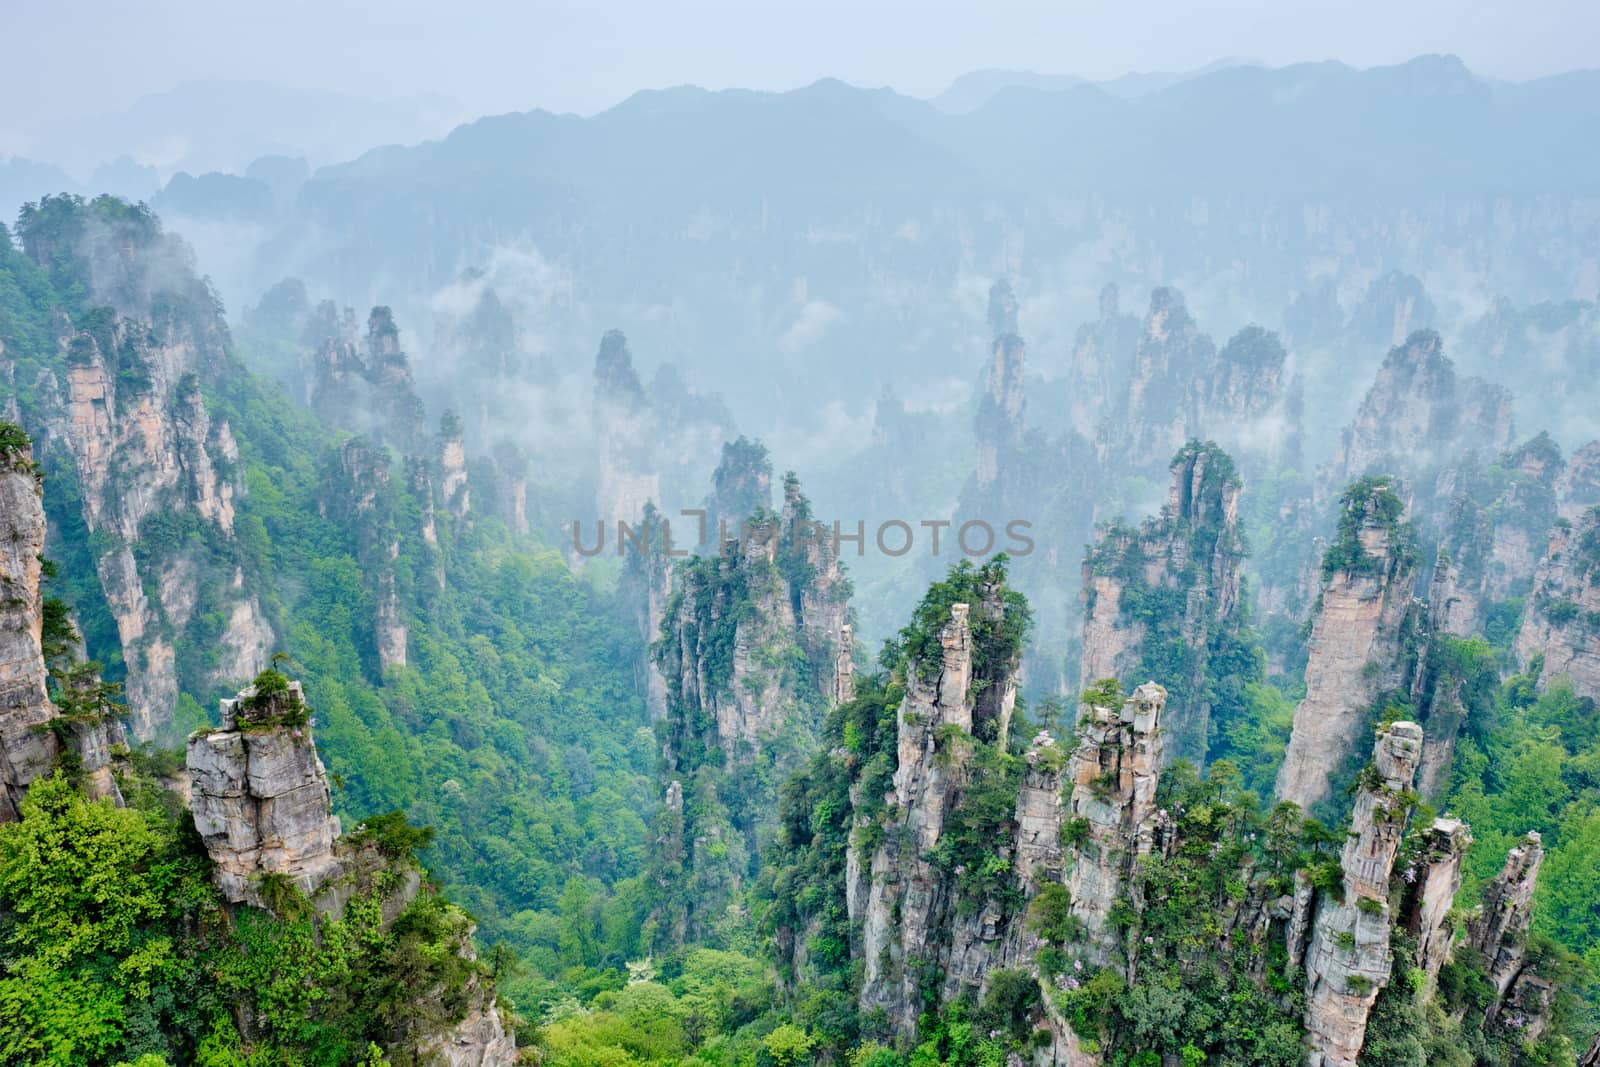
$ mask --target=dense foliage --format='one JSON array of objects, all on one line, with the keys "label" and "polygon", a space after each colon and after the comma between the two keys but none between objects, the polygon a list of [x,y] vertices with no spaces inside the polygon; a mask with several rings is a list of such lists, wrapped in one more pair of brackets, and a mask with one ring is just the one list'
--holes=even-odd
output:
[{"label": "dense foliage", "polygon": [[[365,1064],[381,1047],[459,1016],[467,989],[483,968],[459,954],[471,922],[464,912],[426,890],[389,925],[382,923],[383,903],[402,879],[410,855],[397,855],[371,888],[353,898],[340,921],[315,920],[290,886],[275,914],[242,908],[230,919],[210,881],[210,865],[186,811],[147,773],[127,773],[120,782],[130,806],[86,800],[62,774],[35,782],[22,805],[22,820],[0,828],[0,1058],[11,1064],[107,1064],[155,1056],[154,1062],[219,1067]],[[249,1020],[247,1035],[236,1021]]]}]

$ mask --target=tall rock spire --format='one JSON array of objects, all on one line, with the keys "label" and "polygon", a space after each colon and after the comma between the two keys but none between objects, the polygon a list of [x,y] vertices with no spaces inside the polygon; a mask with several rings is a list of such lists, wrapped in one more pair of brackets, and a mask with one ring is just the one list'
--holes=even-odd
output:
[{"label": "tall rock spire", "polygon": [[34,472],[32,447],[16,425],[0,424],[0,821],[16,820],[22,793],[33,779],[49,773],[57,757],[56,735],[44,727],[56,714],[47,694],[47,672],[41,648],[43,617],[40,557],[44,546],[46,523],[38,478]]},{"label": "tall rock spire", "polygon": [[1348,757],[1366,722],[1370,705],[1383,691],[1397,687],[1406,679],[1406,636],[1415,624],[1415,556],[1403,520],[1404,504],[1388,479],[1363,479],[1344,494],[1336,537],[1323,558],[1321,597],[1313,622],[1306,673],[1306,695],[1296,709],[1293,728],[1276,786],[1277,797],[1308,808],[1328,798],[1333,788],[1331,777]]},{"label": "tall rock spire", "polygon": [[1120,708],[1090,700],[1066,776],[1071,788],[1067,814],[1084,825],[1081,841],[1074,847],[1069,882],[1073,915],[1083,923],[1086,954],[1097,962],[1106,963],[1115,947],[1115,935],[1110,922],[1110,911],[1136,858],[1150,853],[1162,820],[1154,799],[1165,752],[1160,720],[1167,700],[1167,690],[1151,681],[1139,686]]},{"label": "tall rock spire", "polygon": [[1389,881],[1407,818],[1406,798],[1422,753],[1422,728],[1414,722],[1395,722],[1379,733],[1372,763],[1361,775],[1347,840],[1342,853],[1343,891],[1341,900],[1324,895],[1319,905],[1306,961],[1306,1026],[1309,1051],[1307,1067],[1354,1067],[1365,1038],[1367,1019],[1380,988],[1388,983],[1393,962],[1390,945],[1392,922],[1388,900]]},{"label": "tall rock spire", "polygon": [[[1239,477],[1229,456],[1210,442],[1189,441],[1172,459],[1168,500],[1158,516],[1134,528],[1118,525],[1101,529],[1082,566],[1086,613],[1079,678],[1086,687],[1107,677],[1130,684],[1153,669],[1145,665],[1149,653],[1166,656],[1172,647],[1184,650],[1175,670],[1169,658],[1161,661],[1170,690],[1164,726],[1174,741],[1174,754],[1203,764],[1208,753],[1212,696],[1221,686],[1246,684],[1235,666],[1225,678],[1211,671],[1213,653],[1228,651],[1244,624],[1245,608],[1241,597],[1244,545],[1238,522]],[[1174,610],[1151,612],[1147,605],[1171,601]],[[1241,657],[1227,656],[1231,665]]]}]

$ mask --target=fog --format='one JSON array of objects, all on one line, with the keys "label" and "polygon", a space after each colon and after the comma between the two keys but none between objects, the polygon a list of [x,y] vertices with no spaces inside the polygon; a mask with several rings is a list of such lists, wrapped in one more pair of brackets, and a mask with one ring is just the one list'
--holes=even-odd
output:
[{"label": "fog", "polygon": [[983,4],[928,0],[808,0],[715,0],[522,3],[469,0],[443,7],[423,0],[396,0],[382,5],[288,0],[268,5],[214,5],[195,0],[160,0],[139,4],[91,0],[70,6],[9,4],[4,16],[7,62],[0,66],[0,154],[32,155],[72,121],[122,112],[137,98],[195,80],[259,81],[383,102],[435,93],[473,115],[542,108],[588,114],[614,104],[639,89],[689,83],[707,87],[792,88],[828,76],[930,96],[964,73],[993,68],[1109,80],[1130,72],[1183,71],[1234,55],[1272,64],[1331,59],[1362,66],[1397,62],[1423,52],[1451,52],[1491,78],[1526,79],[1597,64],[1600,8],[1583,0],[1466,4],[1448,0],[1245,3],[1190,4],[1179,0],[1005,0]]}]

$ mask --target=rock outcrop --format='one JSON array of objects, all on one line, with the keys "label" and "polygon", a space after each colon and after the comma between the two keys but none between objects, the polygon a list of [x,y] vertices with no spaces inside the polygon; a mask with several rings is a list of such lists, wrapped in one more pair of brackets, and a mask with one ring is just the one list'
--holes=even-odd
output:
[{"label": "rock outcrop", "polygon": [[1379,733],[1372,764],[1361,775],[1351,820],[1350,835],[1342,851],[1343,899],[1322,896],[1318,904],[1311,942],[1305,958],[1308,1067],[1354,1067],[1364,1042],[1367,1019],[1380,989],[1388,983],[1392,965],[1389,881],[1407,818],[1403,794],[1409,792],[1422,750],[1422,728],[1415,723],[1397,722]]},{"label": "rock outcrop", "polygon": [[[1003,750],[1021,649],[993,642],[1015,611],[994,573],[979,573],[973,601],[950,604],[945,622],[907,662],[905,695],[896,714],[894,771],[881,815],[857,814],[851,837],[865,856],[852,846],[846,906],[860,929],[860,958],[865,965],[858,998],[862,1011],[882,1011],[896,1035],[911,1036],[922,1009],[922,988],[932,974],[941,975],[942,996],[951,999],[982,990],[990,971],[1004,964],[1014,950],[1018,917],[990,898],[974,899],[965,866],[984,857],[954,858],[951,848],[976,847],[1008,864],[1017,846],[1010,829],[1013,809],[994,837],[963,845],[973,831],[958,822],[957,809],[983,786],[980,751]],[[1020,813],[1035,836],[1025,847],[1034,876],[1042,876],[1050,845],[1052,801],[1041,793],[1053,774],[1034,763],[1034,792],[1016,802],[1033,806]]]},{"label": "rock outcrop", "polygon": [[1323,560],[1321,595],[1313,620],[1306,671],[1306,696],[1297,707],[1292,731],[1276,784],[1276,796],[1309,809],[1331,795],[1331,777],[1347,759],[1367,720],[1369,707],[1381,693],[1401,686],[1409,676],[1408,636],[1418,623],[1414,597],[1415,555],[1402,519],[1404,505],[1387,479],[1367,479],[1353,485],[1343,497],[1337,533]]},{"label": "rock outcrop", "polygon": [[989,319],[994,338],[990,360],[975,422],[978,451],[976,479],[979,493],[986,492],[1000,477],[1003,464],[1021,443],[1024,431],[1026,397],[1024,387],[1026,348],[1017,331],[1017,302],[1009,284],[1003,280],[991,287]]},{"label": "rock outcrop", "polygon": [[1589,508],[1600,505],[1600,441],[1592,441],[1580,448],[1570,456],[1556,483],[1559,517],[1575,522]]},{"label": "rock outcrop", "polygon": [[226,562],[237,553],[233,515],[245,488],[231,427],[208,410],[201,389],[235,368],[227,327],[208,284],[195,276],[187,247],[163,231],[149,211],[55,198],[20,229],[24,251],[40,267],[81,287],[49,309],[54,344],[42,359],[22,416],[35,433],[38,457],[48,472],[77,483],[75,523],[82,522],[125,666],[127,714],[135,737],[146,741],[171,719],[181,681],[199,691],[261,669],[274,637],[256,598]]},{"label": "rock outcrop", "polygon": [[1600,1033],[1597,1033],[1585,1054],[1580,1058],[1578,1067],[1600,1067]]},{"label": "rock outcrop", "polygon": [[0,431],[21,439],[0,441],[0,822],[17,819],[19,802],[30,781],[50,772],[57,758],[57,738],[46,726],[56,714],[47,691],[47,671],[41,648],[42,619],[41,574],[46,525],[39,481],[35,473],[32,449],[14,425],[3,425]]},{"label": "rock outcrop", "polygon": [[1068,378],[1070,387],[1068,411],[1072,432],[1087,440],[1093,440],[1114,401],[1125,394],[1142,330],[1140,318],[1120,310],[1120,292],[1115,284],[1107,284],[1100,293],[1097,320],[1080,327],[1075,336]]},{"label": "rock outcrop", "polygon": [[1466,637],[1481,632],[1487,611],[1497,602],[1528,593],[1557,513],[1557,485],[1564,468],[1559,450],[1547,434],[1541,434],[1483,469],[1470,460],[1462,470],[1448,472],[1447,479],[1455,486],[1446,509],[1437,563],[1429,593],[1431,620],[1434,629]]},{"label": "rock outcrop", "polygon": [[968,603],[952,605],[949,620],[938,635],[939,659],[909,667],[904,701],[897,715],[897,756],[887,819],[892,829],[872,854],[867,870],[870,887],[851,917],[861,922],[862,954],[865,968],[859,1002],[864,1011],[882,1010],[898,1034],[913,1034],[920,1009],[920,976],[916,963],[935,961],[948,954],[949,899],[943,875],[928,855],[943,833],[945,820],[962,787],[974,711],[969,690],[972,678],[972,636]]},{"label": "rock outcrop", "polygon": [[[689,747],[687,734],[703,719],[714,731],[700,740],[737,758],[747,758],[755,747],[772,741],[791,715],[802,692],[829,699],[837,690],[836,653],[848,608],[845,583],[829,538],[814,524],[797,481],[787,481],[783,514],[760,513],[744,525],[745,538],[724,543],[724,553],[676,569],[673,597],[665,612],[656,659],[666,680],[669,717],[680,740],[669,745],[669,766],[676,767],[675,753]],[[785,669],[782,662],[793,653],[799,656],[801,670]]]},{"label": "rock outcrop", "polygon": [[409,630],[401,610],[396,569],[400,546],[395,495],[388,452],[371,440],[360,436],[347,439],[339,448],[336,464],[324,484],[320,506],[323,515],[354,531],[363,582],[371,592],[375,604],[374,633],[379,672],[407,665]]},{"label": "rock outcrop", "polygon": [[1090,703],[1066,774],[1070,787],[1068,815],[1085,826],[1073,851],[1069,882],[1073,915],[1083,924],[1085,954],[1099,964],[1108,962],[1117,944],[1109,916],[1135,860],[1151,852],[1163,821],[1154,798],[1165,753],[1160,719],[1168,696],[1165,689],[1153,682],[1140,685],[1120,708]]},{"label": "rock outcrop", "polygon": [[461,418],[452,412],[446,412],[441,419],[438,441],[439,452],[440,490],[446,509],[457,519],[465,518],[470,510],[470,492]]},{"label": "rock outcrop", "polygon": [[[785,477],[782,513],[759,508],[741,524],[742,539],[728,538],[720,555],[682,560],[671,572],[671,596],[661,608],[652,658],[663,688],[665,787],[693,800],[663,827],[652,863],[667,892],[656,923],[668,945],[701,935],[723,916],[776,827],[776,810],[748,788],[746,779],[758,767],[780,775],[796,767],[813,750],[826,708],[849,688],[850,659],[840,649],[848,639],[848,588],[830,539],[815,522],[796,478]],[[647,557],[629,569],[645,595],[643,621],[648,626],[668,577],[663,561]]]},{"label": "rock outcrop", "polygon": [[[1230,458],[1213,444],[1191,441],[1173,458],[1168,499],[1159,516],[1135,529],[1121,525],[1103,528],[1084,559],[1083,584],[1086,607],[1079,677],[1084,686],[1109,677],[1129,685],[1150,672],[1149,657],[1161,655],[1168,682],[1179,694],[1166,706],[1167,733],[1174,738],[1174,754],[1203,765],[1209,745],[1211,693],[1227,679],[1212,676],[1211,657],[1237,639],[1246,613],[1240,594],[1244,545],[1238,522],[1238,497],[1241,485]],[[1184,650],[1175,671],[1169,658],[1173,647]]]},{"label": "rock outcrop", "polygon": [[389,307],[376,305],[369,314],[364,341],[358,337],[354,313],[347,308],[342,314],[331,301],[319,305],[306,329],[307,355],[303,366],[309,403],[324,425],[369,436],[409,454],[419,454],[427,442],[426,415],[405,351],[401,348],[399,328]]},{"label": "rock outcrop", "polygon": [[1514,646],[1519,663],[1527,670],[1537,657],[1542,657],[1541,686],[1558,677],[1567,677],[1578,695],[1600,699],[1600,614],[1600,506],[1584,512],[1575,522],[1556,524],[1535,574],[1532,589]]},{"label": "rock outcrop", "polygon": [[1404,892],[1401,907],[1402,923],[1417,945],[1417,965],[1427,974],[1427,988],[1430,993],[1441,967],[1450,957],[1456,932],[1450,917],[1461,882],[1461,863],[1472,840],[1470,828],[1455,818],[1436,818],[1425,834],[1423,847],[1415,867],[1404,872]]},{"label": "rock outcrop", "polygon": [[332,815],[328,780],[310,734],[310,714],[299,684],[269,671],[235,698],[221,702],[222,727],[198,732],[189,739],[187,760],[195,825],[213,862],[215,882],[226,900],[266,906],[264,876],[286,878],[315,903],[324,887],[344,873],[334,848],[341,831],[338,818]]},{"label": "rock outcrop", "polygon": [[1142,335],[1135,350],[1132,373],[1112,417],[1099,424],[1096,449],[1102,463],[1115,468],[1125,466],[1136,471],[1155,471],[1190,438],[1214,438],[1230,448],[1264,456],[1276,455],[1287,441],[1282,373],[1287,356],[1277,335],[1253,325],[1239,332],[1219,352],[1210,337],[1201,331],[1177,289],[1159,288],[1153,291]]},{"label": "rock outcrop", "polygon": [[1365,475],[1392,474],[1406,478],[1423,496],[1418,505],[1431,514],[1435,509],[1434,488],[1438,472],[1448,459],[1474,451],[1481,455],[1499,455],[1510,446],[1513,434],[1512,399],[1509,391],[1475,378],[1459,378],[1437,332],[1426,329],[1414,332],[1390,350],[1352,425],[1345,430],[1333,461],[1320,474],[1319,489],[1324,498],[1342,484]]},{"label": "rock outcrop", "polygon": [[1527,953],[1526,935],[1531,921],[1535,883],[1545,855],[1538,832],[1530,832],[1520,844],[1510,850],[1501,873],[1484,888],[1482,911],[1468,924],[1467,941],[1485,958],[1489,977],[1500,999],[1504,1000],[1523,972]]}]

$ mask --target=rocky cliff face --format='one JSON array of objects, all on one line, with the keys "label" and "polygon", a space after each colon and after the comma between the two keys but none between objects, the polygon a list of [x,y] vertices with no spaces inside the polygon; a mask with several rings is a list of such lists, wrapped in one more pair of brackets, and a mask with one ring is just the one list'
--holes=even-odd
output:
[{"label": "rocky cliff face", "polygon": [[1433,628],[1463,637],[1479,633],[1493,604],[1528,592],[1558,509],[1558,484],[1565,469],[1559,450],[1547,434],[1541,434],[1483,469],[1470,459],[1461,469],[1447,472],[1440,485],[1454,484],[1445,516],[1435,575],[1428,591]]},{"label": "rocky cliff face", "polygon": [[307,347],[303,365],[308,402],[325,425],[375,437],[409,455],[421,452],[427,440],[426,417],[392,311],[384,305],[371,308],[364,338],[358,336],[353,311],[340,312],[332,302],[323,302],[313,315],[304,332]]},{"label": "rocky cliff face", "polygon": [[48,309],[52,346],[33,355],[38,370],[20,414],[35,433],[39,460],[54,477],[76,482],[77,495],[58,498],[92,539],[88,548],[111,614],[127,672],[125,696],[135,737],[147,741],[171,716],[181,682],[203,689],[259,671],[274,640],[271,627],[231,561],[237,552],[233,529],[235,506],[244,489],[231,427],[208,410],[201,390],[232,364],[228,332],[208,285],[194,275],[187,249],[143,210],[97,200],[92,206],[60,198],[47,204],[20,230],[26,255],[57,284]]},{"label": "rocky cliff face", "polygon": [[56,735],[44,727],[56,713],[47,693],[47,673],[40,642],[43,620],[40,561],[45,539],[45,516],[31,448],[25,439],[0,443],[0,822],[18,818],[17,805],[30,782],[53,769],[57,755]]},{"label": "rocky cliff face", "polygon": [[1344,496],[1336,535],[1324,558],[1321,597],[1313,618],[1306,672],[1306,696],[1296,708],[1293,728],[1276,786],[1277,797],[1309,808],[1330,796],[1333,775],[1349,755],[1367,721],[1369,707],[1382,692],[1400,687],[1410,673],[1408,641],[1418,622],[1414,600],[1415,560],[1408,533],[1401,520],[1404,507],[1389,480],[1371,479],[1356,483]]},{"label": "rocky cliff face", "polygon": [[1417,487],[1425,511],[1434,511],[1434,484],[1440,467],[1451,457],[1474,451],[1495,456],[1510,447],[1513,432],[1511,395],[1504,388],[1457,375],[1453,363],[1444,355],[1441,337],[1432,330],[1419,330],[1390,350],[1352,425],[1345,430],[1332,463],[1320,472],[1319,491],[1326,497],[1347,481],[1365,475],[1382,473],[1402,476]]},{"label": "rocky cliff face", "polygon": [[[333,815],[328,780],[311,735],[312,720],[299,683],[269,670],[235,698],[221,702],[222,727],[195,733],[188,742],[189,802],[195,825],[214,865],[213,878],[225,901],[280,912],[292,897],[286,886],[305,896],[319,915],[339,919],[353,895],[384,885],[381,915],[385,926],[395,922],[424,890],[420,870],[408,859],[397,859],[366,838],[364,825],[351,837],[342,837],[340,820]],[[421,988],[414,991],[419,1011],[414,1019],[395,1021],[394,1030],[405,1035],[390,1051],[405,1051],[412,1062],[435,1067],[508,1067],[517,1062],[515,1042],[498,1007],[494,985],[484,970],[470,969],[460,989]],[[474,961],[471,921],[461,910],[446,907],[446,925],[452,932],[439,948]]]},{"label": "rocky cliff face", "polygon": [[1461,861],[1472,841],[1470,828],[1458,820],[1445,817],[1435,819],[1426,832],[1415,869],[1404,873],[1405,888],[1400,910],[1403,926],[1416,943],[1418,965],[1427,975],[1427,990],[1431,992],[1441,966],[1449,959],[1458,930],[1452,922],[1451,914],[1461,882]]},{"label": "rocky cliff face", "polygon": [[1306,1025],[1308,1048],[1307,1067],[1354,1067],[1365,1039],[1367,1019],[1380,988],[1388,983],[1393,960],[1389,941],[1393,924],[1389,901],[1389,880],[1405,826],[1406,811],[1402,795],[1409,790],[1422,752],[1422,728],[1415,723],[1397,722],[1380,733],[1371,766],[1362,774],[1351,819],[1350,834],[1342,854],[1343,900],[1323,896],[1318,905],[1310,947],[1306,955]]},{"label": "rocky cliff face", "polygon": [[[703,935],[723,915],[743,881],[756,873],[755,860],[774,830],[776,814],[752,783],[778,780],[811,752],[828,703],[848,688],[849,657],[840,653],[847,640],[848,587],[829,540],[821,535],[796,478],[785,478],[782,514],[759,510],[742,523],[743,540],[729,538],[720,556],[698,557],[679,563],[671,572],[672,593],[661,611],[652,658],[661,678],[663,751],[668,794],[681,798],[676,810],[668,805],[653,861],[667,901],[659,910],[658,925],[668,944]],[[646,559],[636,569],[648,598],[661,595],[667,571],[657,560]],[[657,608],[646,599],[645,624]],[[686,814],[681,802],[686,792],[693,800]]]},{"label": "rocky cliff face", "polygon": [[1189,426],[1190,391],[1215,361],[1216,349],[1210,337],[1202,333],[1177,290],[1159,287],[1152,293],[1143,333],[1136,350],[1133,370],[1117,425],[1104,427],[1099,448],[1103,460],[1114,460],[1120,451],[1127,464],[1137,469],[1157,467],[1175,452],[1198,428]]},{"label": "rocky cliff face", "polygon": [[1124,313],[1120,306],[1120,293],[1116,285],[1106,285],[1099,296],[1097,321],[1082,325],[1075,336],[1069,373],[1070,395],[1069,417],[1072,431],[1086,440],[1094,440],[1115,399],[1125,394],[1143,326],[1137,316]]},{"label": "rocky cliff face", "polygon": [[[1168,705],[1167,722],[1175,741],[1174,753],[1203,764],[1209,747],[1211,692],[1229,680],[1213,676],[1210,660],[1238,637],[1245,611],[1240,599],[1243,543],[1238,524],[1238,499],[1241,483],[1228,456],[1214,445],[1191,441],[1173,458],[1168,499],[1159,516],[1134,529],[1120,525],[1102,529],[1082,568],[1086,607],[1079,677],[1084,686],[1109,677],[1128,684],[1152,673],[1157,658],[1174,694]],[[1184,649],[1181,664],[1168,662],[1173,647]]]},{"label": "rocky cliff face", "polygon": [[1467,941],[1483,955],[1488,965],[1488,974],[1502,1003],[1522,976],[1527,955],[1526,935],[1532,918],[1534,888],[1544,856],[1540,834],[1531,831],[1522,843],[1510,850],[1501,873],[1484,888],[1482,911],[1468,924]]},{"label": "rocky cliff face", "polygon": [[[865,857],[852,847],[847,906],[860,931],[859,957],[865,967],[858,998],[862,1011],[882,1011],[897,1035],[914,1034],[928,975],[941,974],[942,995],[950,999],[983,989],[988,973],[1008,959],[1018,918],[963,875],[990,854],[1008,860],[1016,848],[1010,827],[1015,817],[1025,820],[1030,877],[1043,877],[1051,846],[1053,812],[1059,812],[1059,772],[1035,764],[1021,814],[1009,805],[997,834],[977,843],[969,840],[975,829],[956,810],[986,785],[993,768],[985,754],[1004,747],[1020,652],[988,644],[1010,609],[1001,585],[981,578],[976,601],[951,603],[942,626],[906,665],[905,693],[896,716],[894,770],[880,815],[858,811],[852,835],[855,842],[878,841]],[[967,848],[981,849],[985,856],[953,854]]]},{"label": "rocky cliff face", "polygon": [[409,631],[401,609],[396,570],[400,547],[394,492],[388,453],[366,437],[351,437],[340,446],[335,467],[327,481],[321,504],[321,512],[354,532],[363,580],[370,590],[375,603],[374,634],[380,672],[407,665]]},{"label": "rocky cliff face", "polygon": [[1537,568],[1522,624],[1514,645],[1519,662],[1526,670],[1538,656],[1543,658],[1541,685],[1556,677],[1567,677],[1579,695],[1600,699],[1600,611],[1600,508],[1591,508],[1572,523],[1558,523],[1552,531],[1544,555]]},{"label": "rocky cliff face", "polygon": [[446,508],[457,520],[465,518],[470,510],[470,489],[468,482],[466,454],[461,419],[452,412],[446,412],[441,420],[438,438],[440,481],[440,490]]},{"label": "rocky cliff face", "polygon": [[1024,429],[1026,398],[1024,388],[1026,348],[1017,331],[1017,302],[1008,283],[1002,280],[991,287],[989,320],[994,336],[991,357],[976,418],[975,430],[978,444],[977,485],[980,492],[986,492],[1000,477],[1002,465],[1021,443]]},{"label": "rocky cliff face", "polygon": [[195,824],[215,865],[214,879],[226,900],[268,906],[263,876],[286,877],[315,902],[327,885],[345,873],[334,847],[340,835],[339,819],[332,815],[328,780],[310,735],[310,713],[298,684],[270,671],[235,698],[221,702],[222,727],[195,733],[188,742],[187,760]]},{"label": "rocky cliff face", "polygon": [[1078,843],[1074,846],[1069,881],[1073,914],[1083,925],[1086,955],[1100,965],[1109,961],[1117,945],[1109,915],[1137,858],[1148,855],[1163,827],[1155,796],[1164,753],[1161,719],[1168,694],[1161,686],[1146,682],[1120,708],[1090,704],[1066,775],[1070,786],[1069,815],[1085,824]]},{"label": "rocky cliff face", "polygon": [[1282,375],[1287,356],[1277,335],[1253,326],[1239,332],[1219,352],[1208,335],[1201,332],[1178,290],[1162,287],[1153,291],[1143,333],[1136,348],[1133,370],[1115,417],[1098,426],[1097,451],[1103,464],[1142,471],[1158,469],[1188,438],[1213,437],[1231,448],[1265,456],[1277,454],[1286,442],[1287,419]]},{"label": "rocky cliff face", "polygon": [[722,554],[676,569],[674,594],[662,625],[663,642],[655,656],[665,676],[674,735],[683,732],[669,750],[669,765],[677,765],[672,753],[686,750],[701,716],[714,731],[699,738],[712,747],[747,760],[754,749],[776,738],[803,692],[825,698],[836,692],[836,653],[848,607],[844,580],[827,540],[805,526],[810,520],[808,507],[795,481],[786,486],[786,507],[782,516],[767,515],[749,523],[743,541],[728,540]]},{"label": "rocky cliff face", "polygon": [[1575,522],[1589,508],[1600,504],[1600,441],[1594,441],[1585,445],[1572,454],[1556,481],[1559,517]]}]

